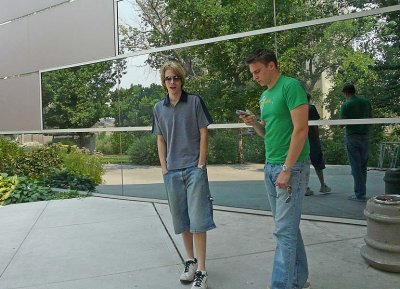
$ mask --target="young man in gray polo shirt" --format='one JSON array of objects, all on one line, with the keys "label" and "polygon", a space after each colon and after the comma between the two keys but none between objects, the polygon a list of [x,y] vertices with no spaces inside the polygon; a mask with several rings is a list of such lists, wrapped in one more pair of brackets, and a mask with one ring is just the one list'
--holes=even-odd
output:
[{"label": "young man in gray polo shirt", "polygon": [[[183,89],[185,74],[183,67],[179,63],[170,62],[162,66],[160,73],[162,85],[168,94],[154,106],[153,117],[153,133],[157,135],[157,144],[159,157],[174,228],[176,234],[182,234],[183,241],[187,255],[184,270],[180,277],[183,282],[193,282],[192,289],[207,288],[207,274],[205,266],[206,250],[206,232],[216,227],[213,220],[212,201],[209,188],[206,164],[206,160],[208,149],[208,131],[207,126],[212,123],[212,119],[202,99],[196,95],[186,93]],[[197,259],[195,258],[194,247],[196,252]]]}]

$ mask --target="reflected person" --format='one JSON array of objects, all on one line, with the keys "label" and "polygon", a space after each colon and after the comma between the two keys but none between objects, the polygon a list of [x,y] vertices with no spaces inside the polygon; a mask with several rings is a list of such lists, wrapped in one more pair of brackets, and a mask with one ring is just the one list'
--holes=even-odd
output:
[{"label": "reflected person", "polygon": [[[367,169],[371,139],[370,132],[370,124],[357,124],[355,125],[345,125],[345,142],[348,159],[351,169],[351,173],[354,180],[354,194],[349,196],[349,200],[352,200],[364,202],[367,200],[366,193]],[[342,88],[342,93],[346,100],[342,105],[340,111],[340,117],[343,119],[355,119],[372,118],[372,113],[371,104],[367,99],[357,96],[355,86],[352,84],[347,84]]]},{"label": "reflected person", "polygon": [[[325,182],[323,170],[326,168],[321,147],[320,139],[319,134],[319,129],[317,125],[312,125],[314,126],[309,126],[308,137],[310,145],[310,159],[320,183],[320,188],[319,192],[325,194],[331,192],[331,188],[327,186]],[[307,92],[307,96],[309,108],[309,120],[319,120],[320,116],[315,106],[316,105],[311,104],[311,95]],[[305,195],[308,196],[315,194],[308,186]]]},{"label": "reflected person", "polygon": [[[208,149],[208,125],[212,123],[212,119],[204,102],[200,96],[183,91],[185,79],[185,71],[181,64],[174,62],[169,62],[161,67],[160,74],[163,87],[167,92],[166,96],[154,106],[153,115],[153,133],[157,135],[157,144],[160,163],[175,233],[182,235],[187,257],[180,279],[183,282],[193,282],[192,289],[207,288],[208,275],[205,268],[206,250],[206,232],[216,227],[213,218],[212,198],[210,194],[206,164]],[[196,252],[195,259],[194,247]]]},{"label": "reflected person", "polygon": [[299,226],[301,217],[302,204],[309,177],[310,168],[309,159],[309,144],[307,139],[308,129],[308,103],[306,93],[301,83],[296,79],[282,75],[279,70],[276,55],[271,49],[260,49],[247,58],[246,62],[254,79],[259,85],[267,87],[259,99],[261,121],[257,121],[256,116],[240,116],[247,125],[251,125],[260,137],[264,137],[266,158],[264,175],[266,188],[275,224],[274,234],[277,244],[275,252],[271,282],[272,289],[283,288],[287,289],[300,288],[309,288],[307,258],[303,241]]}]

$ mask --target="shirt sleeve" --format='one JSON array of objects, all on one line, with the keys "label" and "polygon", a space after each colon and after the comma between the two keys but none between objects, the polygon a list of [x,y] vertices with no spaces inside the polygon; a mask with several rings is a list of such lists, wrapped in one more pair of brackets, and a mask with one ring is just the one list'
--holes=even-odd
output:
[{"label": "shirt sleeve", "polygon": [[153,109],[153,113],[152,128],[152,133],[157,135],[161,135],[162,134],[161,131],[160,127],[159,122],[156,111],[156,104]]},{"label": "shirt sleeve", "polygon": [[203,100],[203,99],[199,96],[197,97],[198,101],[196,101],[196,109],[198,126],[199,128],[203,128],[206,127],[212,123],[213,123],[212,117],[211,116]]},{"label": "shirt sleeve", "polygon": [[308,101],[307,96],[305,90],[299,81],[295,80],[294,80],[289,83],[288,84],[285,90],[285,94],[287,105],[290,111],[291,110],[292,110],[299,106],[304,104],[308,104]]}]

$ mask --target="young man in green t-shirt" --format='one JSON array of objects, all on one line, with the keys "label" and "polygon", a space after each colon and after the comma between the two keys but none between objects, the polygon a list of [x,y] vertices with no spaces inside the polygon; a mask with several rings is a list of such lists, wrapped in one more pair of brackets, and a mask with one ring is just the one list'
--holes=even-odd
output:
[{"label": "young man in green t-shirt", "polygon": [[299,226],[301,217],[302,202],[308,182],[310,169],[309,158],[309,145],[307,137],[308,131],[308,102],[305,90],[298,80],[282,75],[278,69],[277,59],[274,52],[268,49],[262,49],[257,51],[246,60],[254,80],[262,86],[267,86],[267,90],[263,92],[259,100],[260,108],[260,123],[254,115],[241,117],[247,125],[251,125],[260,136],[264,138],[266,159],[265,164],[265,183],[275,224],[274,234],[277,242],[275,253],[271,283],[272,289],[283,288],[289,289],[296,288],[310,288],[308,277],[308,267],[306,254]]},{"label": "young man in green t-shirt", "polygon": [[[354,181],[354,194],[350,195],[348,199],[352,200],[364,202],[367,200],[366,193],[367,169],[370,145],[370,125],[366,124],[358,124],[356,125],[346,125],[346,132],[345,141],[349,163],[351,167],[351,171]],[[370,102],[366,99],[356,96],[356,90],[353,84],[348,84],[343,87],[342,92],[346,100],[341,106],[340,115],[342,119],[356,119],[371,118],[372,116]]]}]

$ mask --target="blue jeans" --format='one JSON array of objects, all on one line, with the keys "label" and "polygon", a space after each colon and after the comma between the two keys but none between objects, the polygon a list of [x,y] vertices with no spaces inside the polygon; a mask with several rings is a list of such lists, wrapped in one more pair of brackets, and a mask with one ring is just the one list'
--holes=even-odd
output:
[{"label": "blue jeans", "polygon": [[347,135],[345,139],[346,143],[347,153],[348,158],[351,168],[351,173],[353,177],[354,181],[354,192],[357,198],[364,198],[366,195],[367,168],[370,145],[370,135],[368,134],[363,135],[357,134],[353,134],[351,135]]},{"label": "blue jeans", "polygon": [[187,231],[194,233],[204,232],[216,228],[213,218],[213,211],[212,198],[210,193],[207,173],[207,169],[201,169],[197,167],[190,167],[188,168],[168,171],[164,176],[164,182],[167,194],[169,206],[172,217],[175,234],[180,234]]},{"label": "blue jeans", "polygon": [[306,254],[299,226],[301,217],[302,203],[306,188],[308,183],[310,171],[310,166],[309,162],[299,162],[293,167],[290,180],[290,185],[292,189],[292,193],[290,201],[286,201],[289,195],[287,189],[280,189],[274,185],[282,168],[281,164],[265,164],[265,184],[275,224],[274,234],[277,244],[275,252],[272,276],[271,281],[272,289],[287,289],[302,288],[306,282],[308,277],[308,267]]}]

